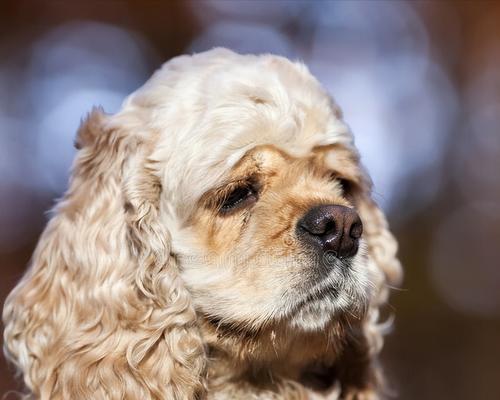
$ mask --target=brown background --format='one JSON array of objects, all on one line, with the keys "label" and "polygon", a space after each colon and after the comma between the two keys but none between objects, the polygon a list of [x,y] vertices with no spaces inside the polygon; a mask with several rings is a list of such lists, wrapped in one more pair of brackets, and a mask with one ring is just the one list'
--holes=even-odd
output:
[{"label": "brown background", "polygon": [[[455,111],[448,114],[439,137],[431,138],[440,148],[439,157],[426,167],[410,171],[393,188],[385,206],[394,230],[400,242],[400,255],[405,267],[405,281],[401,290],[393,291],[389,313],[394,311],[396,322],[383,353],[384,362],[396,393],[403,399],[500,399],[500,200],[500,75],[494,72],[500,64],[500,2],[407,2],[403,11],[399,2],[358,2],[356,7],[384,7],[397,15],[410,12],[425,32],[427,55],[439,69],[453,95],[453,99],[439,99],[431,106],[440,113],[452,103]],[[59,154],[54,142],[52,158],[35,158],[40,140],[44,140],[39,107],[43,77],[57,72],[58,63],[39,64],[46,57],[38,44],[54,29],[70,22],[95,21],[140,34],[139,46],[143,58],[139,67],[130,61],[135,74],[133,79],[122,82],[118,93],[129,93],[143,81],[164,61],[176,55],[215,44],[206,32],[208,26],[222,20],[237,24],[257,23],[258,27],[271,26],[290,40],[293,55],[304,56],[313,47],[335,71],[335,57],[324,56],[337,51],[356,60],[359,44],[370,43],[370,32],[361,30],[347,41],[339,41],[337,36],[349,31],[349,21],[315,45],[313,41],[319,10],[332,13],[342,12],[342,3],[316,2],[316,18],[308,8],[315,2],[302,3],[302,11],[288,14],[286,10],[296,8],[298,2],[272,2],[277,9],[267,14],[258,10],[270,6],[260,2],[232,2],[42,1],[0,1],[0,147],[0,200],[0,297],[2,301],[22,274],[48,217],[45,213],[64,189],[60,183],[50,184],[38,179],[38,174],[58,160]],[[19,387],[3,358],[0,362],[0,395]],[[400,36],[388,35],[376,53],[379,58],[396,47],[409,45]],[[404,102],[393,100],[395,113],[408,113],[408,119],[425,101],[405,109]],[[390,131],[394,146],[404,147],[403,130]],[[395,66],[393,74],[404,82],[413,80]],[[99,48],[100,40],[91,39],[84,46]],[[424,202],[420,195],[432,186],[434,191]],[[101,51],[100,56],[112,59],[118,55],[113,52]],[[416,135],[411,146],[417,146],[423,135]],[[355,93],[363,100],[363,87]],[[383,29],[385,21],[374,22]],[[401,162],[392,168],[404,168]],[[96,95],[95,105],[102,100]]]}]

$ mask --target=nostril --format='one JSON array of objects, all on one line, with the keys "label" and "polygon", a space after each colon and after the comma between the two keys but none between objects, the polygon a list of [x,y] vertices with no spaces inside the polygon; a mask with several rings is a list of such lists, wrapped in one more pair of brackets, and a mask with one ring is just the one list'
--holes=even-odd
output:
[{"label": "nostril", "polygon": [[322,233],[320,234],[325,235],[334,234],[336,230],[336,226],[334,221],[333,220],[329,220],[326,224]]},{"label": "nostril", "polygon": [[309,213],[299,222],[299,227],[311,235],[319,237],[335,233],[336,226],[335,222],[329,214],[324,212],[321,208]]},{"label": "nostril", "polygon": [[349,234],[350,237],[354,239],[358,239],[362,236],[363,230],[363,226],[361,222],[361,221],[354,223],[351,227]]}]

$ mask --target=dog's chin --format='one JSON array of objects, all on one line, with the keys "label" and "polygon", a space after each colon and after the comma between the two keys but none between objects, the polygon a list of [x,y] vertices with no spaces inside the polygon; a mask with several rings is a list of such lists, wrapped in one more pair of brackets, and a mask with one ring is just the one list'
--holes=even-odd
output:
[{"label": "dog's chin", "polygon": [[336,320],[355,319],[361,319],[368,305],[369,291],[369,281],[361,269],[354,263],[347,268],[343,265],[333,270],[319,283],[310,288],[307,292],[297,296],[298,300],[294,302],[289,319],[289,323],[292,328],[307,331],[316,331],[324,329],[332,322]]},{"label": "dog's chin", "polygon": [[335,302],[327,299],[321,300],[313,300],[301,306],[298,311],[293,314],[289,322],[290,326],[294,329],[297,329],[305,331],[316,331],[324,329],[333,319],[338,311],[338,309],[335,305]]}]

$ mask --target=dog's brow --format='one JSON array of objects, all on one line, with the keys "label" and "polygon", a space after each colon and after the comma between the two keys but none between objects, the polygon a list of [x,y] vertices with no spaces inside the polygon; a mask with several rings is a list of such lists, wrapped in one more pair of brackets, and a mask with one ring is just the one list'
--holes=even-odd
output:
[{"label": "dog's brow", "polygon": [[329,152],[337,149],[341,149],[341,146],[337,144],[327,144],[323,145],[318,145],[313,147],[311,151],[313,154]]}]

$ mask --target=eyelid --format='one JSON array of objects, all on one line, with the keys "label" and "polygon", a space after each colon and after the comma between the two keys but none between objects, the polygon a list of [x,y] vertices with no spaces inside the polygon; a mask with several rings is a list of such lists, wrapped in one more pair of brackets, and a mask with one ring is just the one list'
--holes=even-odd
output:
[{"label": "eyelid", "polygon": [[356,184],[352,179],[343,176],[338,173],[339,172],[334,171],[330,171],[329,174],[329,180],[338,182],[341,187],[344,194],[346,196],[352,195],[352,193]]},{"label": "eyelid", "polygon": [[222,206],[227,198],[231,195],[232,192],[240,188],[248,187],[258,196],[261,190],[261,186],[257,180],[258,179],[254,176],[244,178],[240,179],[229,182],[219,188],[215,189],[215,193],[213,197],[216,208],[218,212],[222,210]]},{"label": "eyelid", "polygon": [[[250,186],[241,186],[236,188],[225,197],[219,205],[217,212],[222,215],[226,215],[236,210],[243,208],[256,201],[258,197],[258,193]],[[230,200],[234,193],[236,193],[237,200],[231,202]],[[229,200],[229,205],[226,204]]]},{"label": "eyelid", "polygon": [[329,171],[327,174],[329,180],[334,181],[336,180],[347,179],[342,176],[336,171]]},{"label": "eyelid", "polygon": [[225,197],[231,193],[234,190],[240,187],[251,185],[253,186],[253,180],[249,178],[243,178],[241,179],[235,180],[227,182],[214,190],[215,195],[214,193],[215,198],[220,199]]}]

